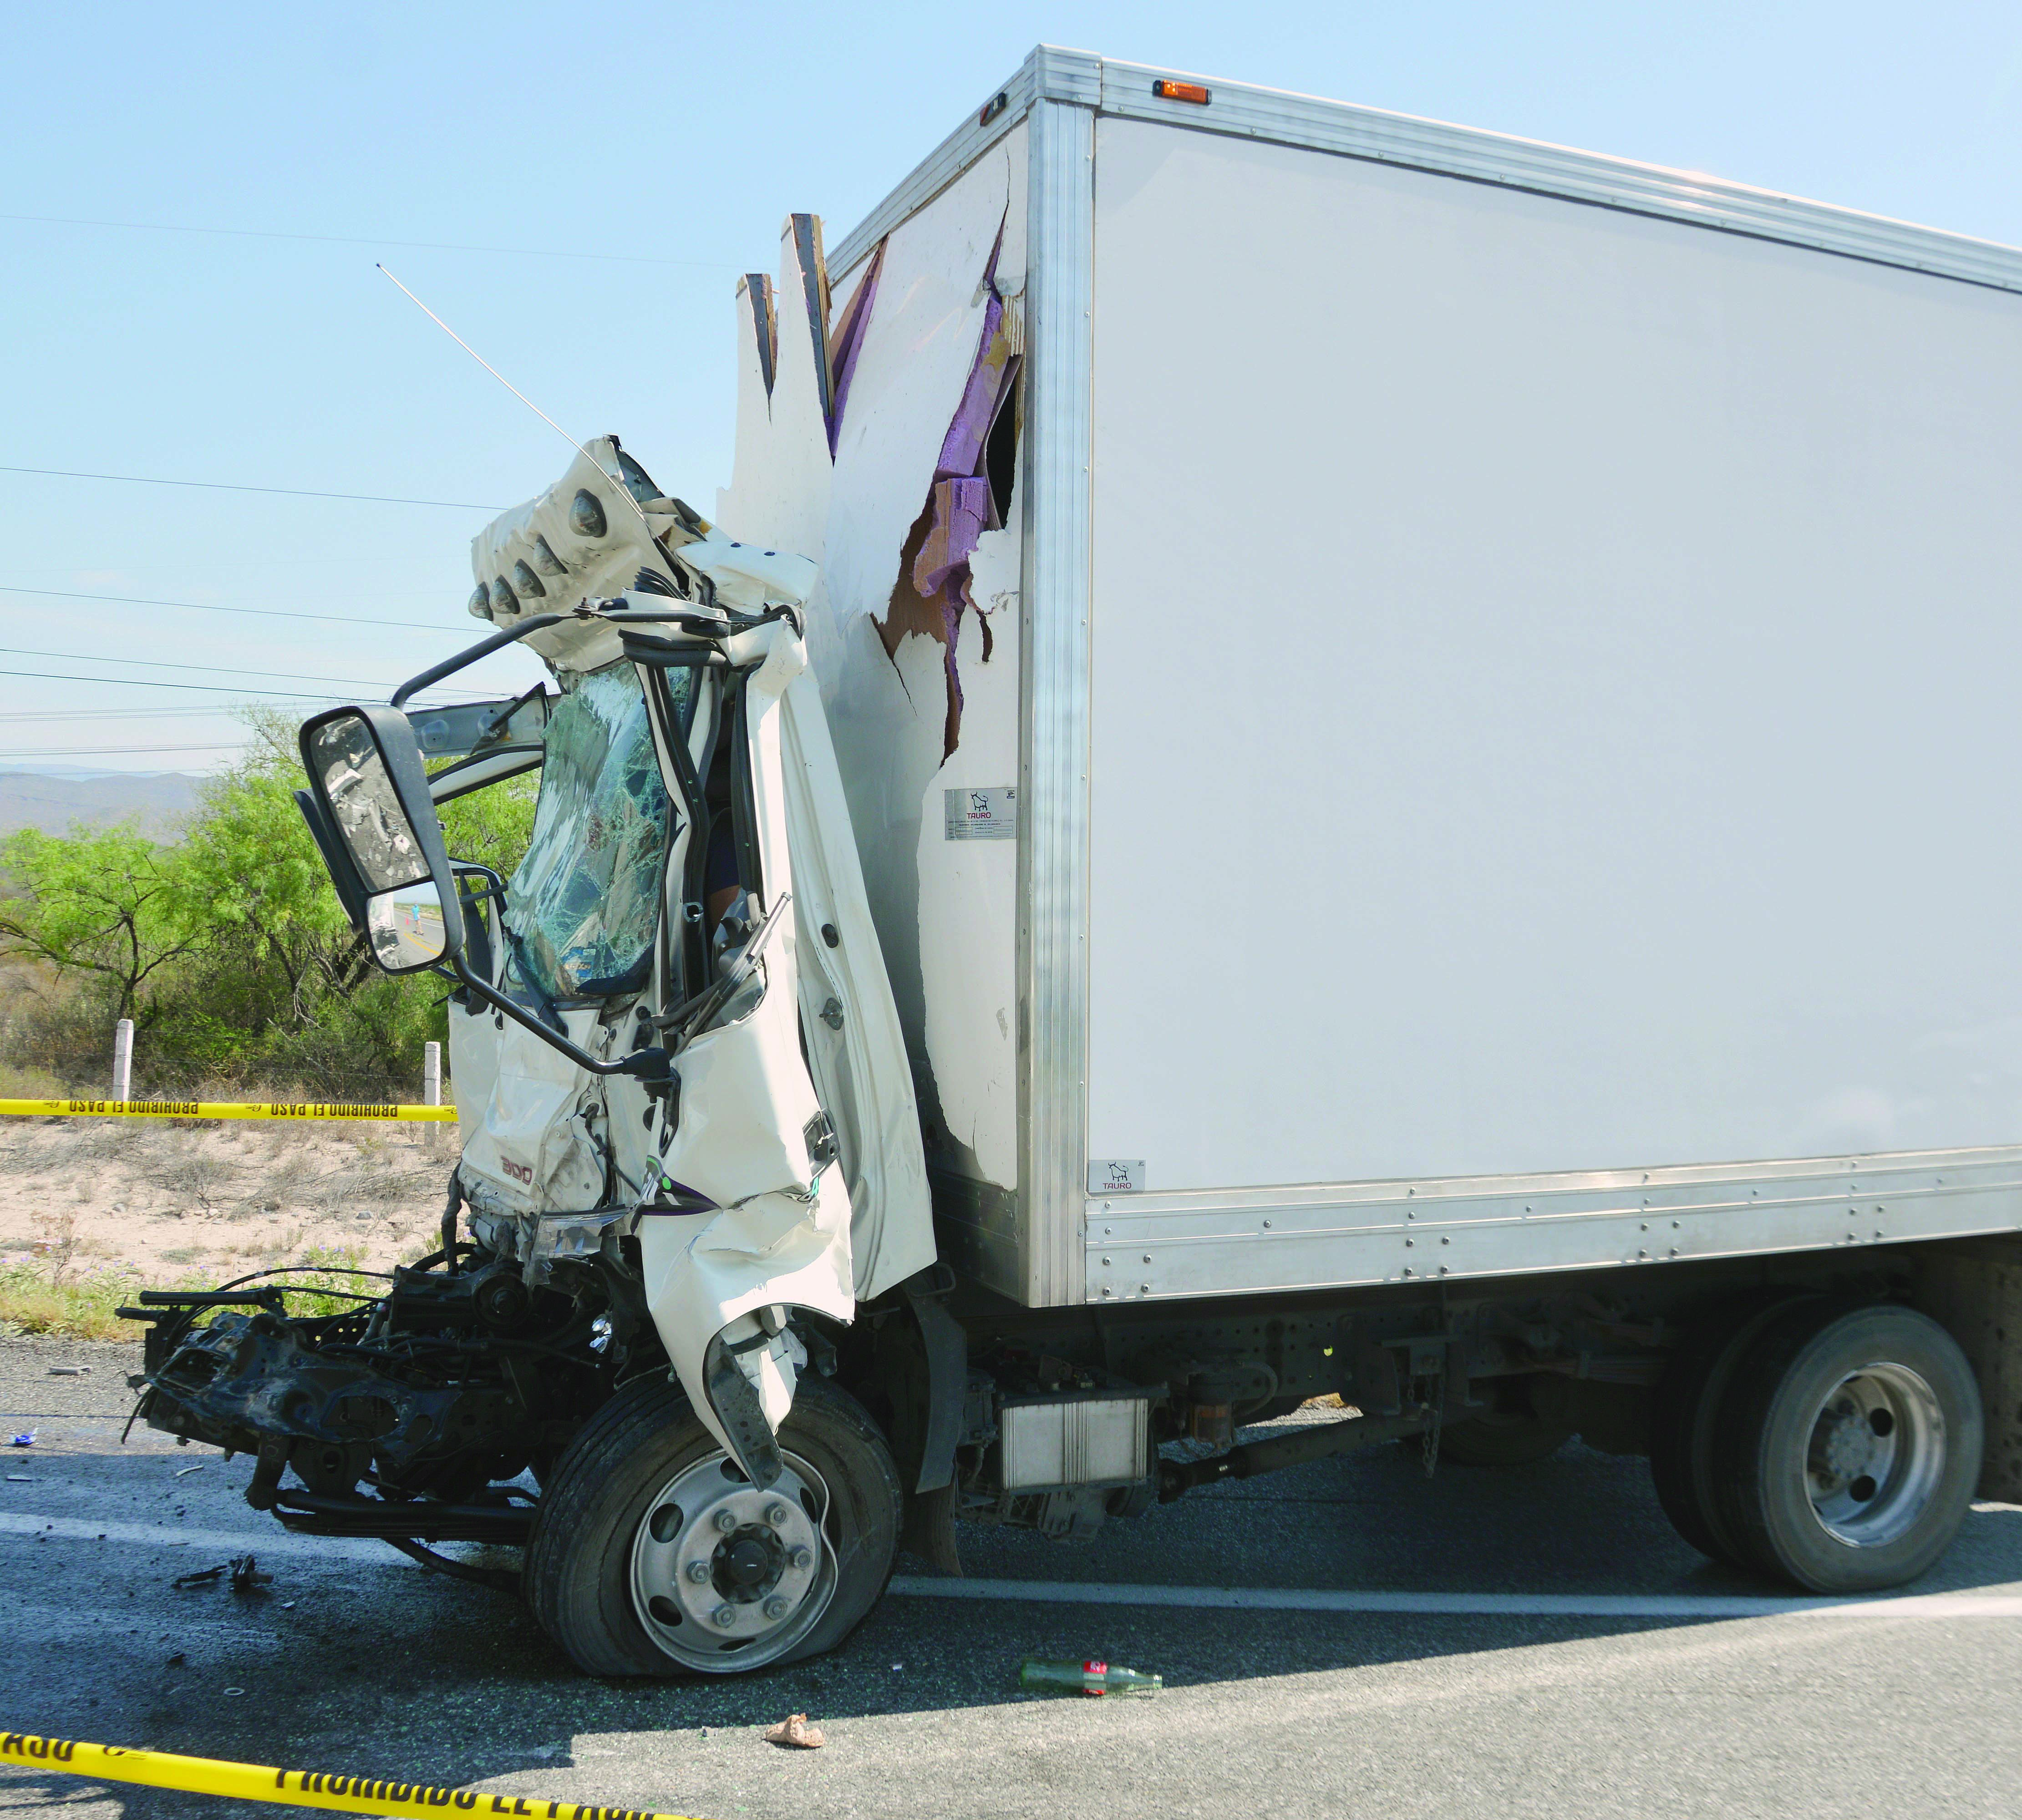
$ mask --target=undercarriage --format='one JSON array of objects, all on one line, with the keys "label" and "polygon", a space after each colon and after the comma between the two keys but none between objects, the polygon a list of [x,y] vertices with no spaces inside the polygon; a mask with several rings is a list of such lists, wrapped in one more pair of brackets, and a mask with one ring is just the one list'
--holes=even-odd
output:
[{"label": "undercarriage", "polygon": [[570,1439],[626,1377],[666,1370],[665,1355],[636,1296],[600,1263],[563,1263],[531,1289],[520,1263],[465,1242],[392,1273],[383,1296],[363,1294],[339,1313],[290,1315],[281,1287],[250,1283],[207,1293],[145,1291],[128,1315],[149,1322],[137,1416],[154,1428],[257,1461],[246,1499],[295,1530],[395,1540],[524,1542],[538,1497],[525,1484],[543,1481]]}]

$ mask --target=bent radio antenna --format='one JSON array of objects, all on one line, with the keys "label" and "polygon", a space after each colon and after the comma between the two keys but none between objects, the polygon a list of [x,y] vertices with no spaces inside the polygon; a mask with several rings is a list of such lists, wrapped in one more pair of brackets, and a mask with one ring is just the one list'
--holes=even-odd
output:
[{"label": "bent radio antenna", "polygon": [[517,388],[382,264],[376,261],[375,267],[451,339],[518,399],[570,443],[593,466],[613,480],[646,531],[649,545],[658,547],[644,512],[622,475],[611,476],[581,443]]}]

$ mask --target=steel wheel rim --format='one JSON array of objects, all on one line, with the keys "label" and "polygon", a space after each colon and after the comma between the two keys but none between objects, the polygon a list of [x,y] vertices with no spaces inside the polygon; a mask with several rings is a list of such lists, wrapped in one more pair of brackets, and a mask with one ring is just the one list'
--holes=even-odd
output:
[{"label": "steel wheel rim", "polygon": [[1821,1400],[1813,1414],[1802,1468],[1813,1514],[1825,1532],[1843,1545],[1860,1548],[1887,1546],[1911,1531],[1930,1506],[1944,1474],[1947,1453],[1944,1413],[1928,1382],[1917,1372],[1897,1362],[1878,1360],[1846,1373]]},{"label": "steel wheel rim", "polygon": [[677,1473],[648,1500],[633,1541],[630,1579],[634,1614],[657,1648],[685,1667],[708,1674],[740,1672],[778,1659],[803,1639],[830,1603],[838,1579],[837,1560],[825,1530],[830,1499],[824,1480],[803,1458],[787,1452],[779,1480],[761,1492],[722,1451],[717,1450]]}]

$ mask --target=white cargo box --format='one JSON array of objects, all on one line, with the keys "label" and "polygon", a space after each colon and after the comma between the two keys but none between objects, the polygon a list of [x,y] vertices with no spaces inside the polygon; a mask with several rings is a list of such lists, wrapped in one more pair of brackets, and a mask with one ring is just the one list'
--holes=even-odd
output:
[{"label": "white cargo box", "polygon": [[1419,1280],[1873,1244],[2022,1225],[2022,253],[1692,175],[1199,78],[1206,100],[1162,94],[1169,73],[1045,49],[828,256],[804,217],[785,238],[782,279],[746,282],[737,472],[719,507],[729,534],[803,551],[823,566],[810,635],[929,1124],[943,1254],[969,1275],[1030,1306]]}]

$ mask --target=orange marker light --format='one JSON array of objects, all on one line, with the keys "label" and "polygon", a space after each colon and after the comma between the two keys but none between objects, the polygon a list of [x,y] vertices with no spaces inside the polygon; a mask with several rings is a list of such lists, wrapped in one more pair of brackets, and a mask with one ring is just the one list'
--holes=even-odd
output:
[{"label": "orange marker light", "polygon": [[1161,78],[1155,81],[1152,86],[1154,95],[1159,97],[1205,105],[1211,101],[1210,90],[1206,86]]}]

